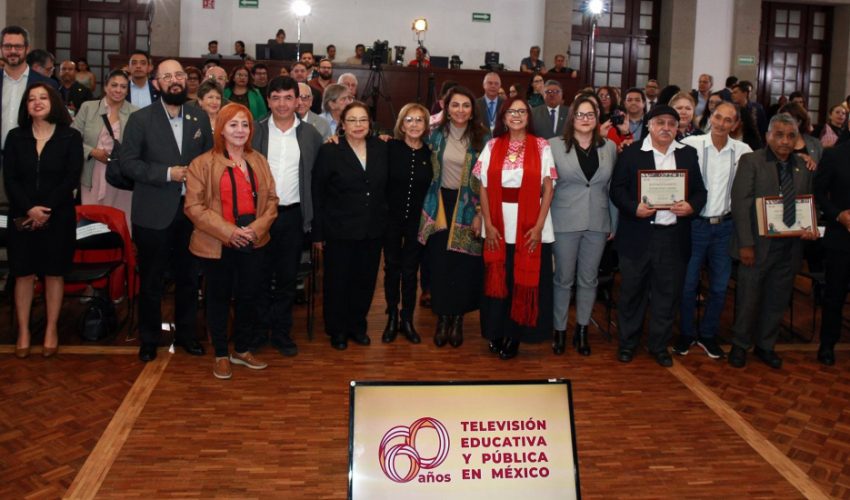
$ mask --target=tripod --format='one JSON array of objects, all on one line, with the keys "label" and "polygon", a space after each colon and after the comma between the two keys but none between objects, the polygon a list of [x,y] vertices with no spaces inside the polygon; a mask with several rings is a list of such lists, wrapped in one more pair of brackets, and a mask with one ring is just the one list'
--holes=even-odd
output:
[{"label": "tripod", "polygon": [[368,106],[369,112],[373,123],[377,123],[378,105],[380,97],[389,104],[391,116],[395,116],[395,111],[390,96],[385,92],[386,84],[383,74],[380,61],[372,60],[370,67],[370,73],[365,85],[366,90],[363,95],[368,97],[365,98],[365,102]]}]

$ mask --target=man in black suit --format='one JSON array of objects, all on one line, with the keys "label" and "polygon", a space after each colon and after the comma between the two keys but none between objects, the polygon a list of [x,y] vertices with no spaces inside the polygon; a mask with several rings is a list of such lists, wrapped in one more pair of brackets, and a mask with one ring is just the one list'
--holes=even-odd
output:
[{"label": "man in black suit", "polygon": [[[5,67],[0,75],[0,119],[2,123],[2,135],[0,135],[0,151],[4,147],[7,134],[13,128],[17,127],[18,115],[22,98],[27,88],[32,84],[38,82],[44,82],[53,87],[57,87],[57,82],[31,69],[26,62],[26,58],[29,48],[28,31],[19,26],[7,26],[0,33],[0,52],[5,60]],[[0,174],[0,203],[4,204],[8,202],[2,176]],[[0,155],[0,162],[2,162],[2,155]],[[4,84],[6,88],[4,93]]]},{"label": "man in black suit", "polygon": [[84,102],[93,99],[91,90],[75,80],[77,72],[75,62],[68,60],[61,63],[59,71],[60,85],[59,91],[64,103],[68,107],[76,112]]},{"label": "man in black suit", "polygon": [[485,75],[483,82],[484,95],[475,101],[477,116],[481,119],[481,124],[491,132],[491,135],[496,135],[504,128],[500,114],[500,110],[504,102],[503,98],[499,97],[499,91],[501,87],[501,80],[497,72],[490,72]]},{"label": "man in black suit", "polygon": [[[311,183],[311,173],[323,139],[313,126],[297,117],[296,112],[300,94],[299,83],[289,77],[276,77],[269,83],[267,100],[271,114],[255,124],[252,145],[254,149],[268,158],[279,200],[278,215],[270,229],[271,241],[265,253],[264,275],[265,279],[262,292],[258,297],[258,323],[263,329],[256,337],[259,346],[268,339],[268,329],[272,329],[271,344],[284,356],[295,356],[298,349],[290,334],[293,325],[292,310],[295,298],[297,274],[304,242],[311,229],[313,214]],[[273,276],[275,280],[275,287],[271,286]]]},{"label": "man in black suit", "polygon": [[844,143],[825,150],[814,179],[814,192],[817,204],[827,222],[826,233],[823,240],[826,284],[823,303],[821,342],[817,358],[824,365],[830,366],[835,364],[834,347],[840,337],[842,322],[842,314],[850,280],[850,143]]},{"label": "man in black suit", "polygon": [[193,226],[183,211],[186,176],[189,162],[212,147],[213,141],[209,120],[206,114],[183,104],[187,101],[186,74],[178,61],[170,59],[161,62],[157,68],[158,84],[163,91],[161,99],[131,115],[124,132],[120,156],[122,173],[135,181],[132,204],[133,235],[137,245],[140,278],[139,323],[141,345],[138,357],[145,362],[155,359],[161,332],[163,277],[170,265],[175,283],[175,342],[192,355],[204,355],[204,349],[196,339],[196,324],[199,265],[188,249]]},{"label": "man in black suit", "polygon": [[534,134],[545,139],[549,139],[563,135],[567,115],[569,111],[569,107],[563,105],[563,94],[561,84],[555,80],[549,80],[545,82],[544,93],[544,106],[536,106],[531,111]]},{"label": "man in black suit", "polygon": [[[673,363],[667,347],[672,335],[672,329],[682,290],[685,268],[690,256],[691,234],[690,216],[701,211],[707,200],[707,192],[701,177],[696,150],[675,140],[679,117],[674,109],[666,105],[658,104],[646,116],[650,136],[625,148],[618,159],[612,178],[610,195],[620,214],[614,245],[619,255],[622,280],[619,305],[620,339],[618,358],[621,362],[631,362],[639,342],[648,301],[651,301],[648,346],[650,353],[661,366],[670,367]],[[638,198],[638,170],[668,170],[687,169],[687,200],[678,200],[669,210],[653,209]]]}]

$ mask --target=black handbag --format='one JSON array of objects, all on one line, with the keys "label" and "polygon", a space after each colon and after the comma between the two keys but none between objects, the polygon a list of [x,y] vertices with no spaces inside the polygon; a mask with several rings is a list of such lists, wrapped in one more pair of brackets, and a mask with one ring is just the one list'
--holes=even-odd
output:
[{"label": "black handbag", "polygon": [[[257,219],[255,214],[249,214],[239,215],[237,203],[237,192],[236,181],[234,173],[234,167],[227,167],[228,172],[230,179],[232,191],[232,208],[235,224],[240,227],[246,227]],[[256,182],[250,164],[246,161],[246,165],[252,190],[252,195],[256,212],[257,194]],[[230,247],[235,250],[245,253],[250,253],[254,250],[253,245],[248,245],[243,247]]]},{"label": "black handbag", "polygon": [[132,191],[134,187],[134,181],[130,178],[122,174],[120,169],[119,156],[120,142],[115,138],[112,127],[106,114],[101,115],[108,133],[113,142],[113,147],[106,165],[106,173],[105,175],[107,183],[114,187],[119,189]]}]

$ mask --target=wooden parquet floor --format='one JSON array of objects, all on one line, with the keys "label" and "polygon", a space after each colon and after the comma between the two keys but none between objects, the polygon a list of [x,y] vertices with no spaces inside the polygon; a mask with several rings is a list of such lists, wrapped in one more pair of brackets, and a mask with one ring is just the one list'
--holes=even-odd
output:
[{"label": "wooden parquet floor", "polygon": [[142,369],[141,364],[124,355],[74,355],[61,353],[54,359],[45,359],[36,354],[25,360],[19,360],[8,354],[0,355],[0,498],[7,499],[29,498],[59,498],[70,485]]},{"label": "wooden parquet floor", "polygon": [[850,498],[850,371],[846,363],[837,367],[824,367],[815,361],[813,352],[790,351],[781,353],[785,362],[782,370],[772,370],[757,361],[749,363],[745,370],[732,370],[701,355],[685,357],[682,363],[733,408],[827,492],[836,498]]}]

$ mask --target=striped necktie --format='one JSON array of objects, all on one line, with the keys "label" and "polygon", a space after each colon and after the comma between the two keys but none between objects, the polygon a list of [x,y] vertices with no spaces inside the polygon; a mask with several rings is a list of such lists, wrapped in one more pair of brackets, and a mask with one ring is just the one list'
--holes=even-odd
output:
[{"label": "striped necktie", "polygon": [[790,228],[796,223],[796,214],[795,191],[793,181],[792,168],[793,160],[783,163],[779,163],[781,171],[780,185],[781,195],[783,199],[783,221],[786,226]]}]

